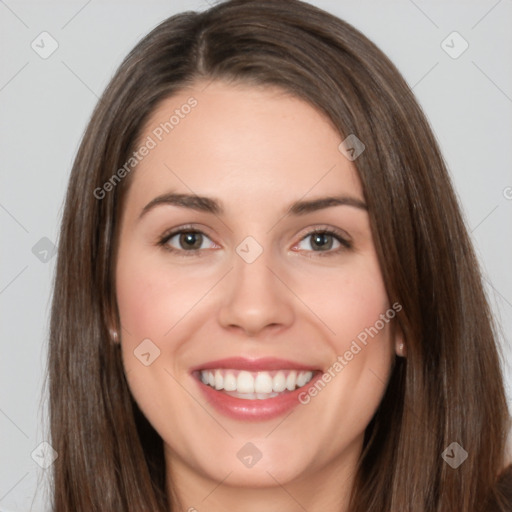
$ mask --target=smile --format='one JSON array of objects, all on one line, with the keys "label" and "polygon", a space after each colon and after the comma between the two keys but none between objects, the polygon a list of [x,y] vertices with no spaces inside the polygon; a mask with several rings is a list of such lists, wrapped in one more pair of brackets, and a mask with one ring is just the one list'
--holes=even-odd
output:
[{"label": "smile", "polygon": [[313,377],[313,371],[304,371],[288,370],[249,372],[244,370],[223,369],[216,369],[212,370],[201,370],[200,377],[202,382],[218,391],[222,390],[228,395],[243,399],[266,399],[276,397],[281,393],[287,391],[293,391],[304,386],[310,382]]},{"label": "smile", "polygon": [[260,421],[274,418],[284,414],[300,404],[298,397],[302,388],[311,384],[322,375],[322,371],[288,361],[273,359],[262,359],[254,361],[241,358],[232,358],[211,363],[194,369],[192,373],[202,392],[212,406],[219,412],[237,420]]}]

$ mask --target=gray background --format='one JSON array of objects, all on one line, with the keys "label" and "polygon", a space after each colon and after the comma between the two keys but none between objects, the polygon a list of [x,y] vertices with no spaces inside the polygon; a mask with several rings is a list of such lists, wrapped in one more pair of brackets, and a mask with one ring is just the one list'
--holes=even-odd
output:
[{"label": "gray background", "polygon": [[[44,373],[51,286],[55,263],[51,244],[56,243],[66,184],[77,147],[94,105],[121,60],[143,35],[165,18],[182,10],[202,10],[208,7],[206,0],[125,2],[92,0],[49,2],[0,1],[0,101],[1,187],[0,192],[1,250],[0,295],[2,357],[0,361],[0,511],[46,510],[43,481],[49,474],[35,462],[45,463],[38,445],[48,437],[44,430],[45,400],[41,393]],[[429,119],[449,165],[484,272],[490,300],[503,332],[504,355],[507,359],[507,393],[512,404],[512,372],[510,366],[512,322],[512,240],[510,227],[512,216],[512,30],[512,0],[446,1],[342,1],[316,0],[311,2],[349,21],[380,46],[396,64],[414,90]],[[455,30],[470,44],[457,59],[448,55],[440,44]],[[40,41],[45,30],[58,42],[58,49],[45,60],[31,48],[32,43],[47,52],[51,40]],[[461,51],[463,42],[451,36],[445,44],[452,53]]]}]

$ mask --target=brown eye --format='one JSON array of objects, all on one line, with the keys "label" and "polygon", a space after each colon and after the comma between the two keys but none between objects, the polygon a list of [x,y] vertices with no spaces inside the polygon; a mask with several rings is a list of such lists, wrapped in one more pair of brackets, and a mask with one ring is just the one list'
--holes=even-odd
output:
[{"label": "brown eye", "polygon": [[178,242],[181,248],[187,250],[193,250],[200,249],[202,244],[203,238],[202,234],[195,232],[188,232],[179,234]]},{"label": "brown eye", "polygon": [[298,247],[300,249],[311,252],[333,254],[337,253],[341,249],[346,248],[350,248],[351,244],[337,232],[323,229],[325,230],[316,230],[308,234],[299,242]]},{"label": "brown eye", "polygon": [[189,230],[182,230],[176,231],[165,236],[159,243],[159,244],[172,251],[184,252],[182,251],[191,252],[198,251],[204,249],[212,248],[215,244],[203,233],[199,231]]},{"label": "brown eye", "polygon": [[319,250],[328,250],[332,248],[334,241],[334,236],[326,233],[316,233],[311,236],[311,246],[314,250],[318,249]]}]

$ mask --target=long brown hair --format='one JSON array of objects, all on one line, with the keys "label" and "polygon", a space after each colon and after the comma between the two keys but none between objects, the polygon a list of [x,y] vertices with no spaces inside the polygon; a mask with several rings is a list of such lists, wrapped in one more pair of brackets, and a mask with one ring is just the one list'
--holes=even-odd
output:
[{"label": "long brown hair", "polygon": [[[110,341],[109,327],[120,330],[114,283],[118,223],[122,202],[131,181],[127,176],[99,198],[96,192],[129,160],[145,122],[159,102],[200,79],[279,86],[321,110],[344,137],[354,133],[367,147],[355,162],[368,206],[374,240],[390,301],[404,306],[398,320],[406,341],[407,359],[398,358],[382,402],[367,429],[350,508],[351,512],[474,512],[482,510],[511,510],[496,480],[503,467],[509,420],[496,336],[476,260],[439,147],[411,90],[389,59],[369,40],[349,24],[309,4],[294,0],[235,0],[222,3],[201,13],[189,12],[170,17],[148,34],[124,60],[94,111],[72,168],[63,215],[54,288],[49,353],[49,378],[51,443],[59,455],[53,466],[53,511],[105,511],[150,512],[171,510],[166,490],[162,441],[138,408],[127,386],[118,347]],[[440,455],[454,441],[466,450],[469,458],[455,470]]]}]

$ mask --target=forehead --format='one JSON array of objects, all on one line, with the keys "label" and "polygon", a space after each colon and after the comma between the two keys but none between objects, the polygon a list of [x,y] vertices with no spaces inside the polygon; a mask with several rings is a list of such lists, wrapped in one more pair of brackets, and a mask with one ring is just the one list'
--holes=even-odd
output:
[{"label": "forehead", "polygon": [[228,84],[221,82],[202,82],[180,92],[162,101],[150,116],[143,129],[137,147],[146,145],[150,148],[136,166],[129,195],[138,200],[170,190],[211,196],[246,205],[251,198],[255,201],[264,199],[269,203],[286,201],[290,202],[307,195],[324,195],[328,193],[347,193],[362,199],[362,191],[355,167],[338,149],[343,138],[324,115],[308,103],[276,87],[268,87]]}]

